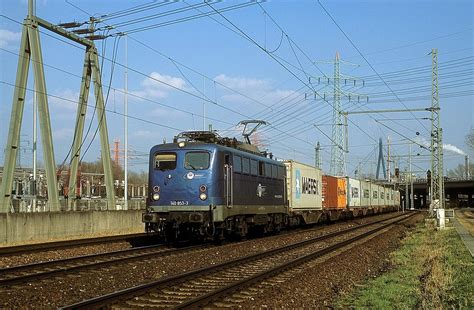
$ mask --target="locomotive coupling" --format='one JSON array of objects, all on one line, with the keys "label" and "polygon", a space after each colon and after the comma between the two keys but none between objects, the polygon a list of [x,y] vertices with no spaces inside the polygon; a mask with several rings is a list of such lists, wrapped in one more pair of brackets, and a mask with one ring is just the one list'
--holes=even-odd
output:
[{"label": "locomotive coupling", "polygon": [[159,221],[158,214],[154,213],[143,213],[142,216],[142,222],[147,223],[158,223]]}]

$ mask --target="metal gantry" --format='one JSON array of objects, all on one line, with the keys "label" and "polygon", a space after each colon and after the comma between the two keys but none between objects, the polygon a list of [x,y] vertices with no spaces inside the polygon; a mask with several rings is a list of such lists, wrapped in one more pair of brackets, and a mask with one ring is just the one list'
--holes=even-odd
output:
[{"label": "metal gantry", "polygon": [[[438,199],[439,203],[438,208],[444,209],[444,185],[443,162],[443,153],[442,130],[440,122],[439,86],[438,81],[438,50],[433,48],[431,52],[432,58],[432,93],[431,100],[432,104],[431,109],[431,165],[431,172],[430,197],[432,202]],[[432,211],[433,203],[430,206],[430,211]]]},{"label": "metal gantry", "polygon": [[76,120],[76,126],[72,150],[72,154],[69,197],[75,198],[75,186],[82,142],[82,137],[91,77],[94,79],[94,86],[99,123],[103,166],[109,207],[115,208],[115,196],[113,184],[112,170],[103,96],[99,62],[97,50],[93,41],[81,37],[58,26],[52,24],[34,15],[33,10],[33,1],[29,0],[28,17],[24,20],[18,62],[9,131],[5,155],[4,169],[0,194],[0,212],[6,213],[11,206],[13,179],[20,139],[21,126],[22,122],[30,61],[32,62],[33,67],[35,87],[43,148],[43,157],[47,182],[48,202],[50,211],[59,211],[60,207],[52,133],[42,55],[39,33],[39,27],[44,28],[86,47],[86,53],[78,108]]}]

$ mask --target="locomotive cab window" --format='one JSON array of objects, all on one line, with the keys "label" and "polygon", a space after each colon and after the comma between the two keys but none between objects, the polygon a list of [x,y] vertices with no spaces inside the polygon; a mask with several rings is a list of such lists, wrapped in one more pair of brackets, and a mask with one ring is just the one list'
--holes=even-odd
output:
[{"label": "locomotive cab window", "polygon": [[187,152],[185,156],[185,161],[184,165],[186,169],[191,170],[204,170],[209,168],[210,160],[210,156],[208,152]]},{"label": "locomotive cab window", "polygon": [[155,169],[158,169],[163,171],[166,170],[174,170],[176,167],[176,153],[157,153],[155,156],[155,166],[154,164]]}]

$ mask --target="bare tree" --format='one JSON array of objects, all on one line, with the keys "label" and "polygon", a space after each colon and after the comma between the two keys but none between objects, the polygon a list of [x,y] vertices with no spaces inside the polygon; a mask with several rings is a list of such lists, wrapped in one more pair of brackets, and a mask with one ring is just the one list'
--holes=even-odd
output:
[{"label": "bare tree", "polygon": [[466,143],[468,146],[469,147],[474,150],[474,127],[472,127],[471,126],[470,131],[466,136]]},{"label": "bare tree", "polygon": [[[452,169],[449,169],[447,172],[447,176],[450,177],[456,177],[461,178],[465,176],[465,165],[463,164],[459,164],[456,168]],[[469,167],[469,169],[470,175],[474,175],[474,164],[470,164]]]},{"label": "bare tree", "polygon": [[259,149],[263,150],[267,147],[268,147],[267,139],[263,136],[263,134],[259,132],[255,132],[250,138],[253,145],[256,145]]}]

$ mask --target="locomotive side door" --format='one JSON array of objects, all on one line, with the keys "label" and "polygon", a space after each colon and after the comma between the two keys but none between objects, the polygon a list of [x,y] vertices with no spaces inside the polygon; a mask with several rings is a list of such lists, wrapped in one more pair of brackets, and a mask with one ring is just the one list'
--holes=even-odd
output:
[{"label": "locomotive side door", "polygon": [[229,208],[232,208],[233,202],[233,169],[232,165],[230,161],[230,154],[225,154],[224,157],[224,193],[226,206]]}]

